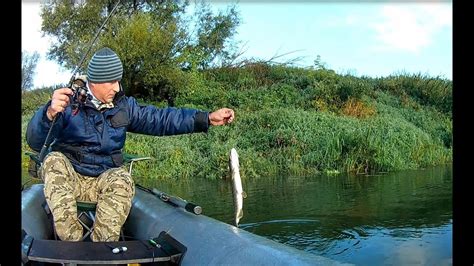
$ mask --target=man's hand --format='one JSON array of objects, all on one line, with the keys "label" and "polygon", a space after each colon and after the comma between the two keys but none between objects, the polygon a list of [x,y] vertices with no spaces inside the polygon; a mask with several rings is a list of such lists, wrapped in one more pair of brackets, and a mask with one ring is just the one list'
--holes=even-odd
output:
[{"label": "man's hand", "polygon": [[217,110],[209,114],[209,118],[210,124],[214,126],[220,125],[231,124],[234,119],[234,111],[231,109],[227,108],[224,108]]},{"label": "man's hand", "polygon": [[51,104],[48,109],[46,113],[49,120],[53,120],[56,115],[60,112],[63,112],[65,109],[69,104],[70,98],[69,100],[69,95],[73,95],[73,91],[69,88],[62,88],[54,91],[52,98]]}]

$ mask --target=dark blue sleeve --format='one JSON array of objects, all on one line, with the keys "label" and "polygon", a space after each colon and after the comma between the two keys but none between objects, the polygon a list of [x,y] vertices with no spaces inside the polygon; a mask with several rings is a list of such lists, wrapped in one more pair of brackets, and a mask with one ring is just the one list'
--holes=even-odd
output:
[{"label": "dark blue sleeve", "polygon": [[127,131],[138,133],[157,136],[170,135],[174,135],[198,132],[207,132],[209,126],[208,113],[193,109],[175,108],[158,108],[152,105],[143,106],[139,105],[133,97],[128,97],[129,113],[130,123]]},{"label": "dark blue sleeve", "polygon": [[[52,123],[47,117],[46,112],[51,103],[50,100],[47,104],[39,108],[35,113],[32,118],[29,122],[27,127],[26,138],[27,142],[31,149],[38,152],[40,151],[43,145],[48,133]],[[63,118],[64,117],[60,116],[55,123],[55,128],[57,125],[59,129],[63,122]]]}]

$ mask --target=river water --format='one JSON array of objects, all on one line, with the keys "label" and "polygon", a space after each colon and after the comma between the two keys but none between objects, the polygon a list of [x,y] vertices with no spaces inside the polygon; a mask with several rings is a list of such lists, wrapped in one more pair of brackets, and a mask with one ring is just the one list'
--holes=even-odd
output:
[{"label": "river water", "polygon": [[[297,248],[342,262],[352,263],[358,265],[452,265],[452,170],[451,165],[420,170],[398,172],[372,176],[351,176],[343,175],[304,177],[280,177],[243,181],[243,186],[248,196],[244,201],[244,215],[240,222],[240,228],[248,231]],[[229,180],[210,181],[206,180],[151,183],[145,185],[158,187],[162,191],[175,195],[196,203],[203,207],[203,214],[230,224],[233,224],[233,205],[231,184]]]}]

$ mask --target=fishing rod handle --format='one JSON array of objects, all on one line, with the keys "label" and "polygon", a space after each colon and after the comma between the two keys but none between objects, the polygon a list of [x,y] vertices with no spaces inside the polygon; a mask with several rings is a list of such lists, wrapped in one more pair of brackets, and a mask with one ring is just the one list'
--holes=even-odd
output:
[{"label": "fishing rod handle", "polygon": [[164,201],[169,201],[170,196],[160,191],[155,188],[153,188],[152,187],[151,192],[159,198]]},{"label": "fishing rod handle", "polygon": [[200,215],[202,212],[202,207],[193,203],[188,202],[180,198],[172,196],[170,196],[165,193],[160,191],[153,187],[152,192],[152,193],[156,195],[162,200],[166,202],[168,202],[178,207],[180,207],[186,210],[187,211],[192,213],[196,215]]},{"label": "fishing rod handle", "polygon": [[42,163],[44,159],[48,152],[50,146],[55,137],[52,133],[57,120],[62,113],[58,113],[53,119],[52,121],[43,145],[40,151],[38,158],[41,163]]},{"label": "fishing rod handle", "polygon": [[184,209],[189,212],[194,213],[192,214],[198,215],[202,213],[202,207],[193,203],[187,201],[178,197],[170,196],[169,197],[169,202],[170,202],[175,205]]},{"label": "fishing rod handle", "polygon": [[196,215],[200,215],[202,212],[202,207],[193,203],[187,203],[185,206],[185,210],[187,210],[187,211],[192,213]]}]

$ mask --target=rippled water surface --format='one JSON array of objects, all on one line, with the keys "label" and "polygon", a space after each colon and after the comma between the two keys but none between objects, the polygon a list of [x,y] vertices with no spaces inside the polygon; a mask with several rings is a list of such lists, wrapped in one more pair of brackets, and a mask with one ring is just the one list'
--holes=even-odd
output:
[{"label": "rippled water surface", "polygon": [[[248,231],[303,250],[340,261],[363,265],[450,265],[452,260],[452,168],[448,166],[414,171],[406,171],[375,176],[320,176],[301,178],[282,177],[262,180],[244,181],[243,186],[248,196],[244,201],[244,216],[241,220],[241,228]],[[168,182],[153,185],[168,193],[176,195],[203,206],[203,214],[228,223],[233,222],[233,208],[231,184],[226,180],[214,181],[194,180],[186,183],[180,182],[176,183]]]}]

